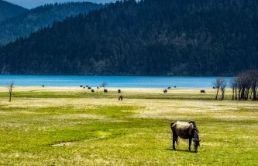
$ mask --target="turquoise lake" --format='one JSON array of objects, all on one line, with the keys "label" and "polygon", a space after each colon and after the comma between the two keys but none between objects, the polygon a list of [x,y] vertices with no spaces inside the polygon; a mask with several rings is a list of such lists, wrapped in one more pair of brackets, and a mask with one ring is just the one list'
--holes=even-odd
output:
[{"label": "turquoise lake", "polygon": [[[175,86],[183,88],[201,88],[212,87],[214,82],[217,77],[170,77],[148,76],[55,76],[51,75],[51,76],[47,75],[43,76],[29,75],[0,75],[0,85],[5,86],[14,81],[15,86],[39,86],[43,85],[48,86],[79,86],[81,85],[86,86],[86,85],[94,87],[98,86],[104,82],[107,84],[107,87],[114,87],[143,88],[165,88],[169,86]],[[231,79],[231,77],[224,78],[229,82]]]}]

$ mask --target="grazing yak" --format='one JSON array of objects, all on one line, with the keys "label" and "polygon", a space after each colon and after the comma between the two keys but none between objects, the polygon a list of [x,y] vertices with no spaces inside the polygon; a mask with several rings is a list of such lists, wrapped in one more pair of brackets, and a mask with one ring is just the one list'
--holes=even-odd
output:
[{"label": "grazing yak", "polygon": [[198,130],[195,122],[193,121],[187,122],[179,121],[174,122],[176,123],[171,123],[172,136],[173,148],[175,151],[175,143],[178,143],[178,137],[182,138],[183,139],[189,139],[189,151],[191,151],[191,146],[192,140],[193,138],[195,152],[197,152],[200,145],[199,135],[199,131]]},{"label": "grazing yak", "polygon": [[205,94],[207,92],[204,90],[200,90],[200,93]]}]

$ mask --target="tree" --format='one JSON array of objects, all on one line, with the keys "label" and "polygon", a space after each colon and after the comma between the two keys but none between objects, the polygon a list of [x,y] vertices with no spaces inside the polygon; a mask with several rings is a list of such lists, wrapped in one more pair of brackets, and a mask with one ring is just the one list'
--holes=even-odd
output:
[{"label": "tree", "polygon": [[239,94],[235,94],[235,99],[242,100],[249,100],[247,99],[257,100],[257,96],[258,78],[258,71],[256,70],[250,70],[248,71],[243,72],[239,74],[238,74],[234,82],[235,86],[236,86],[235,89],[238,89],[234,91],[237,93]]},{"label": "tree", "polygon": [[221,81],[220,91],[221,89],[221,100],[224,100],[225,91],[227,84],[227,83],[223,78]]},{"label": "tree", "polygon": [[9,102],[13,101],[12,100],[12,96],[13,92],[14,84],[12,81],[8,87],[9,95]]},{"label": "tree", "polygon": [[221,100],[224,100],[226,86],[227,84],[225,79],[223,78],[217,78],[214,83],[214,87],[216,88],[216,93],[215,100],[218,100],[219,93],[221,90]]},{"label": "tree", "polygon": [[232,90],[232,100],[237,100],[238,98],[238,89],[237,78],[233,78],[230,83]]},{"label": "tree", "polygon": [[257,94],[258,80],[258,71],[256,70],[252,70],[250,71],[249,72],[249,77],[251,84],[251,88],[252,100],[257,100]]}]

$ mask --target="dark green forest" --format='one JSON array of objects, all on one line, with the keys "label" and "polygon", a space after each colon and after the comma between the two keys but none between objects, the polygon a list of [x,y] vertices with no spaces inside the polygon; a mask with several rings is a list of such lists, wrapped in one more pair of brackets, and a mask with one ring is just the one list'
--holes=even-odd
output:
[{"label": "dark green forest", "polygon": [[0,24],[1,26],[1,22],[5,20],[18,15],[22,13],[27,11],[28,10],[24,8],[7,2],[6,1],[0,0]]},{"label": "dark green forest", "polygon": [[82,14],[86,14],[91,11],[99,9],[102,5],[86,2],[73,2],[75,3],[71,3],[57,4],[41,6],[23,13],[11,18],[7,19],[0,23],[0,45],[4,45],[16,40],[17,38],[30,36],[29,35],[33,32],[35,32],[45,27],[52,26],[53,23],[58,21],[62,21],[68,17],[77,16],[75,15]]},{"label": "dark green forest", "polygon": [[0,49],[0,68],[1,73],[22,74],[76,74],[99,75],[201,75],[205,76],[210,75],[231,75],[245,70],[258,68],[258,1],[248,0],[155,0],[147,0],[136,2],[132,0],[121,2],[110,4],[99,10],[91,12],[87,15],[81,15],[68,19],[63,22],[57,22],[51,27],[45,28],[33,34],[27,39],[20,39]]}]

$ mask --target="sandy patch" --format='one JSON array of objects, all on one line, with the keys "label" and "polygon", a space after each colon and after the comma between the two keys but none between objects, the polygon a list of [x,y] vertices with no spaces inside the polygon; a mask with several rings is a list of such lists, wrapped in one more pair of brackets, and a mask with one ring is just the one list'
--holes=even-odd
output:
[{"label": "sandy patch", "polygon": [[60,147],[69,146],[73,143],[71,142],[61,142],[63,143],[54,144],[49,146],[56,147]]},{"label": "sandy patch", "polygon": [[[74,142],[63,142],[55,144],[50,145],[50,146],[55,147],[61,147],[70,146],[75,143],[76,143],[76,141]],[[83,142],[87,142],[99,140],[105,139],[108,137],[106,136],[100,136],[102,137],[93,138],[82,140]]]}]

